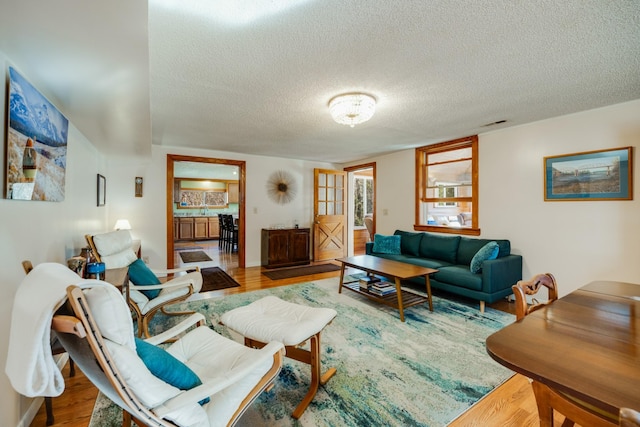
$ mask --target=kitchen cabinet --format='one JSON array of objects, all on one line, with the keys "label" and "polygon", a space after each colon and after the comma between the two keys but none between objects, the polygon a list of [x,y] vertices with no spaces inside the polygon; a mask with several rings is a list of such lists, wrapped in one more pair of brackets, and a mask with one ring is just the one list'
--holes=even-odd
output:
[{"label": "kitchen cabinet", "polygon": [[208,217],[195,217],[194,220],[194,237],[196,240],[201,239],[208,239]]},{"label": "kitchen cabinet", "polygon": [[218,217],[208,217],[208,238],[211,239],[218,239],[220,236],[219,225],[219,221]]},{"label": "kitchen cabinet", "polygon": [[202,217],[184,217],[174,218],[174,240],[199,240],[218,239],[220,236],[220,230],[218,216],[204,216]]},{"label": "kitchen cabinet", "polygon": [[194,240],[194,218],[179,218],[179,226],[178,235],[180,240]]},{"label": "kitchen cabinet", "polygon": [[229,182],[227,185],[227,202],[230,203],[239,203],[239,182]]},{"label": "kitchen cabinet", "polygon": [[310,263],[310,228],[291,228],[289,229],[262,229],[261,240],[261,265],[267,268],[272,268],[308,264]]}]

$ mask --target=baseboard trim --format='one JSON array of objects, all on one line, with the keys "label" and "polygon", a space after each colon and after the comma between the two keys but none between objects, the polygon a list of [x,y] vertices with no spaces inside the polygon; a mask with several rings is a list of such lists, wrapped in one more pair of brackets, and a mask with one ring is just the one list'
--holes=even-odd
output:
[{"label": "baseboard trim", "polygon": [[[44,403],[44,397],[37,397],[32,399],[31,403],[19,423],[17,427],[29,427],[32,423],[36,416],[40,408]],[[69,359],[68,353],[64,353],[56,357],[56,365],[61,371]]]}]

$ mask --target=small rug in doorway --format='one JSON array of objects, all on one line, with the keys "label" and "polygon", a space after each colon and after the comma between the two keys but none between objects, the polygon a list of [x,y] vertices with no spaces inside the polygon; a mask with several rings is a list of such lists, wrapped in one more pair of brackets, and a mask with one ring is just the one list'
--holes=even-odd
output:
[{"label": "small rug in doorway", "polygon": [[284,279],[303,276],[340,270],[341,267],[334,264],[320,264],[316,265],[281,269],[263,272],[263,274],[272,280]]},{"label": "small rug in doorway", "polygon": [[188,251],[192,250],[205,249],[201,246],[186,246],[182,247],[176,247],[175,246],[174,251]]},{"label": "small rug in doorway", "polygon": [[183,262],[187,263],[207,261],[213,261],[204,251],[193,251],[191,252],[178,252]]},{"label": "small rug in doorway", "polygon": [[223,270],[218,267],[202,268],[201,272],[203,279],[203,283],[201,291],[202,292],[212,291],[217,290],[240,286],[241,285],[237,282]]}]

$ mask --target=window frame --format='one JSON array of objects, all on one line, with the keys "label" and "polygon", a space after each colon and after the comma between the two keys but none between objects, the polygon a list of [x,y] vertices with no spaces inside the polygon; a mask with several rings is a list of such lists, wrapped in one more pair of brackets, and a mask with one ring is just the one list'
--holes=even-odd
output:
[{"label": "window frame", "polygon": [[[472,235],[476,236],[480,234],[478,210],[479,202],[479,181],[478,136],[474,135],[466,137],[422,147],[415,148],[415,176],[415,215],[414,230],[453,234]],[[456,189],[456,197],[427,197],[429,156],[467,148],[471,148],[471,193],[471,197],[459,197]],[[422,222],[421,207],[423,203],[427,206],[432,203],[434,207],[441,203],[457,203],[460,202],[471,202],[472,223],[470,227],[453,227],[446,225],[427,224],[426,219]],[[443,205],[439,207],[456,207],[448,205]]]}]

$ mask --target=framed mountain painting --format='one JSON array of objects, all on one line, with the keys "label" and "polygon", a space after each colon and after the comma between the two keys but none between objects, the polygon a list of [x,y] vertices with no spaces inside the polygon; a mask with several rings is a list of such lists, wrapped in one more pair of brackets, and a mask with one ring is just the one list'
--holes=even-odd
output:
[{"label": "framed mountain painting", "polygon": [[67,151],[68,121],[55,106],[51,103],[21,75],[13,68],[9,66],[9,90],[7,140],[6,199],[20,200],[63,201],[65,196],[65,178]]}]

